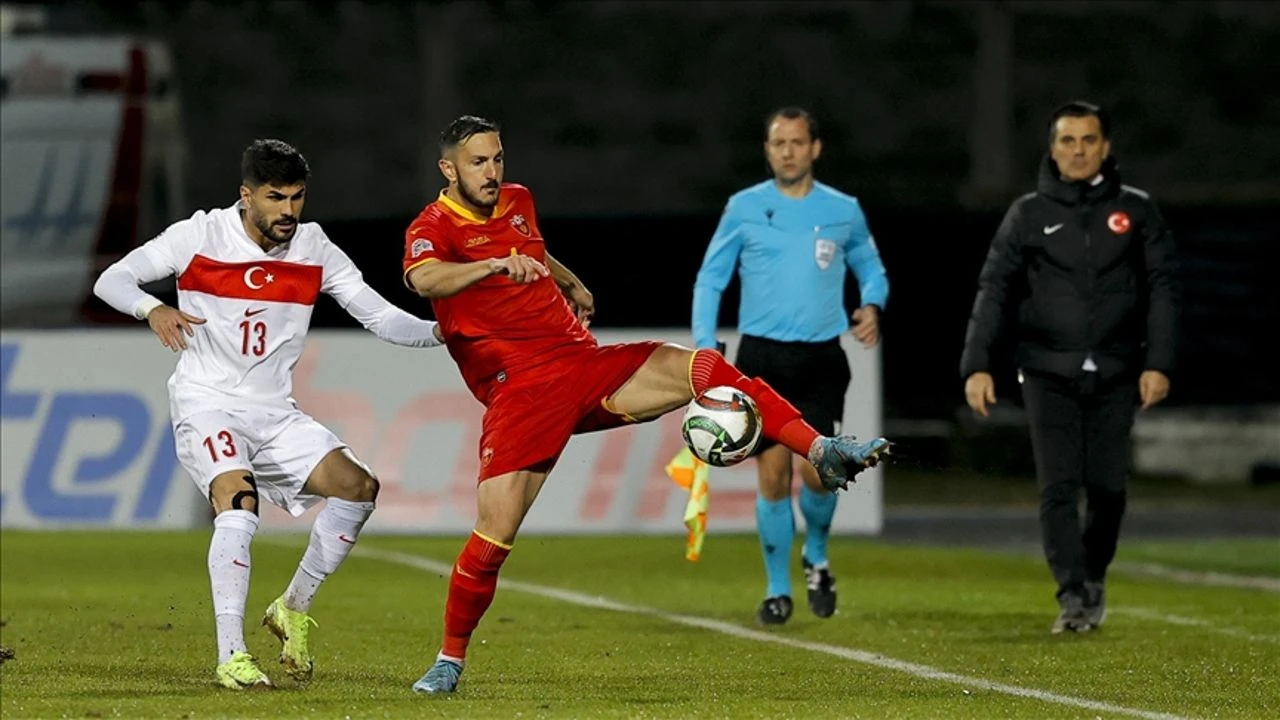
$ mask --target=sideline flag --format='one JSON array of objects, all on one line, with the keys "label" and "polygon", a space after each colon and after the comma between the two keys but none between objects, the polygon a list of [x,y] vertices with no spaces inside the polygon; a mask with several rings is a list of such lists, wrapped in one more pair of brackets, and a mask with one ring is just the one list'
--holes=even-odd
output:
[{"label": "sideline flag", "polygon": [[685,558],[691,562],[697,562],[700,556],[707,527],[707,515],[709,503],[709,484],[710,466],[696,458],[690,449],[685,447],[672,459],[665,469],[666,473],[676,484],[690,492],[684,516],[684,522],[688,531]]}]

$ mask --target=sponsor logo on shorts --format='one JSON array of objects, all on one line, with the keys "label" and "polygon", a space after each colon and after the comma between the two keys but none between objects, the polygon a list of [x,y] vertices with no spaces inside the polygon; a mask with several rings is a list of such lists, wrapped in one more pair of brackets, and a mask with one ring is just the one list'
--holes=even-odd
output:
[{"label": "sponsor logo on shorts", "polygon": [[482,450],[480,458],[482,466],[487,467],[491,463],[493,456],[493,449],[490,447],[486,447]]}]

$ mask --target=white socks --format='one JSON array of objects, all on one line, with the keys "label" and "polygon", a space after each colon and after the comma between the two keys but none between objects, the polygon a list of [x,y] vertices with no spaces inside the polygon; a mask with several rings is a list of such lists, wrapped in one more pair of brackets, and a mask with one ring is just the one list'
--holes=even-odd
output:
[{"label": "white socks", "polygon": [[[228,661],[235,652],[246,651],[243,626],[250,579],[250,547],[259,523],[258,515],[244,510],[229,510],[214,516],[214,530],[209,549],[208,564],[216,626],[219,664]],[[361,530],[374,508],[373,502],[354,502],[331,497],[317,517],[312,529],[308,547],[285,595],[285,606],[294,611],[307,612],[322,581],[336,570],[352,549]]]},{"label": "white socks", "polygon": [[219,664],[226,662],[235,652],[246,651],[243,629],[243,621],[250,580],[250,547],[260,519],[253,513],[245,510],[230,510],[217,514],[214,519],[214,530],[209,549],[208,566],[211,583],[213,606],[216,621]]},{"label": "white socks", "polygon": [[297,570],[285,594],[285,605],[288,609],[299,612],[307,612],[322,581],[337,569],[353,548],[360,532],[375,507],[374,502],[355,502],[337,498],[329,498],[313,524],[309,544]]}]

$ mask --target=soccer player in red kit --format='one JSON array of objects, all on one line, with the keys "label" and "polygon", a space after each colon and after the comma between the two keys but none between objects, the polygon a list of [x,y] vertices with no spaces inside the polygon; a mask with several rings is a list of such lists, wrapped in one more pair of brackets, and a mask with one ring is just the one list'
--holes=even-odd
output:
[{"label": "soccer player in red kit", "polygon": [[447,346],[472,394],[486,407],[478,451],[479,475],[477,522],[453,568],[444,619],[444,642],[435,663],[412,688],[421,693],[452,693],[457,687],[470,637],[493,599],[499,573],[523,519],[571,435],[648,421],[682,407],[711,386],[734,386],[757,401],[765,436],[810,459],[829,490],[844,489],[854,474],[875,464],[891,445],[882,438],[859,444],[851,436],[823,437],[801,419],[801,413],[760,379],[747,379],[715,350],[693,350],[656,341],[599,346],[588,331],[594,308],[592,295],[574,274],[546,252],[530,190],[517,184],[503,184],[504,156],[496,123],[468,115],[455,120],[441,135],[439,168],[450,184],[409,226],[405,238],[404,280],[413,291],[430,299]]}]

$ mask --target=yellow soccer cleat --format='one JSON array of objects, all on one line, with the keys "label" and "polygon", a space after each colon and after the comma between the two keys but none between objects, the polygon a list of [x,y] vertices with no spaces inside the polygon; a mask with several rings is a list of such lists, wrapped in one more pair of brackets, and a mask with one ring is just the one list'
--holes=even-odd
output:
[{"label": "yellow soccer cleat", "polygon": [[219,665],[215,670],[220,683],[225,687],[236,690],[243,690],[256,687],[272,687],[271,681],[258,666],[253,656],[243,651],[238,651],[226,662]]},{"label": "yellow soccer cleat", "polygon": [[282,643],[280,661],[285,667],[286,673],[295,680],[301,682],[309,680],[312,676],[313,662],[309,648],[309,626],[318,626],[317,622],[307,613],[290,610],[286,607],[283,596],[274,601],[267,609],[262,622]]}]

